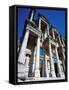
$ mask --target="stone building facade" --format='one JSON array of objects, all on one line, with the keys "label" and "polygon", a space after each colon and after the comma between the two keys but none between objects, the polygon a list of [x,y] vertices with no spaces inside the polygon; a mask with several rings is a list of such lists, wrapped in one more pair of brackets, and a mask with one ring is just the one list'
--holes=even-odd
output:
[{"label": "stone building facade", "polygon": [[22,81],[24,80],[28,81],[33,80],[31,81],[36,80],[45,80],[64,79],[65,77],[65,39],[62,37],[61,36],[58,32],[56,28],[57,27],[52,26],[51,24],[51,27],[48,21],[43,15],[39,14],[38,16],[38,20],[35,21],[33,18],[34,18],[34,10],[32,10],[30,17],[27,21],[26,19],[27,24],[26,24],[24,37],[20,48],[18,47],[19,56],[18,57],[18,81]]}]

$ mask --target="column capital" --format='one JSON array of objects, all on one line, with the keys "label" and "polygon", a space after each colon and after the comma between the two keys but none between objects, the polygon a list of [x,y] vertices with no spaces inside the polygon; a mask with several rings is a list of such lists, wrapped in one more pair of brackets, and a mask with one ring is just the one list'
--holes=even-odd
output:
[{"label": "column capital", "polygon": [[31,31],[27,28],[26,27],[26,31],[30,32]]}]

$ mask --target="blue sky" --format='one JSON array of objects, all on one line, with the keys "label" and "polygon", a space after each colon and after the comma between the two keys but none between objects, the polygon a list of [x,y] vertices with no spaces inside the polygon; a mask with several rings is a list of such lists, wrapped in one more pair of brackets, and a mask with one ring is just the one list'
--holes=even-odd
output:
[{"label": "blue sky", "polygon": [[[38,13],[43,14],[48,20],[50,24],[54,25],[57,29],[58,33],[59,31],[61,35],[64,36],[65,34],[65,11],[54,10],[40,9],[36,9],[36,13],[35,14],[34,19],[38,19],[37,18]],[[18,37],[19,39],[22,35],[23,29],[24,31],[24,25],[26,18],[27,20],[30,12],[30,8],[26,9],[28,8],[18,8]]]}]

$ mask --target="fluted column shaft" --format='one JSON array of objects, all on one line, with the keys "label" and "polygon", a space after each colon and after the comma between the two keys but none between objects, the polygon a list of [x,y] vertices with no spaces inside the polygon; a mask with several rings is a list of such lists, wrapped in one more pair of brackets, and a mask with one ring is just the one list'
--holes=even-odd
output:
[{"label": "fluted column shaft", "polygon": [[63,75],[61,69],[60,61],[59,58],[57,48],[56,46],[55,50],[56,52],[57,62],[59,73],[62,78]]},{"label": "fluted column shaft", "polygon": [[[25,75],[25,65],[24,67],[25,59],[25,51],[26,49],[29,36],[29,30],[27,30],[25,34],[24,39],[22,43],[21,49],[19,54],[18,61],[18,78],[23,78]],[[20,66],[20,70],[19,68]]]},{"label": "fluted column shaft", "polygon": [[20,62],[24,64],[25,60],[25,49],[26,49],[29,36],[29,30],[27,30],[25,34],[24,40],[23,40],[21,48],[18,59],[18,62]]},{"label": "fluted column shaft", "polygon": [[25,77],[28,78],[29,67],[29,63],[30,57],[28,56],[30,55],[26,56],[26,60],[25,67]]},{"label": "fluted column shaft", "polygon": [[51,71],[52,77],[56,77],[55,73],[54,64],[52,57],[52,55],[51,44],[49,40],[49,51],[51,63]]},{"label": "fluted column shaft", "polygon": [[52,29],[53,39],[55,39],[54,29],[53,31]]},{"label": "fluted column shaft", "polygon": [[49,78],[48,68],[47,65],[48,67],[47,63],[46,54],[45,57],[45,65],[46,77]]},{"label": "fluted column shaft", "polygon": [[40,37],[38,37],[37,42],[37,47],[36,54],[36,58],[35,71],[35,77],[40,77],[40,72],[39,68],[40,58]]},{"label": "fluted column shaft", "polygon": [[36,45],[34,49],[33,61],[33,69],[32,73],[33,71],[33,77],[34,75],[35,70],[35,66],[36,56]]},{"label": "fluted column shaft", "polygon": [[65,72],[65,54],[63,48],[61,41],[60,36],[57,37],[59,37],[59,41],[61,46],[63,56],[63,60],[64,70]]}]

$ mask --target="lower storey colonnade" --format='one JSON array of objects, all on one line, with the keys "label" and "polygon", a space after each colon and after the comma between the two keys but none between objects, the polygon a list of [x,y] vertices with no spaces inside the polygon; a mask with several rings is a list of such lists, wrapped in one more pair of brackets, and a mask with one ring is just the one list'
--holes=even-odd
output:
[{"label": "lower storey colonnade", "polygon": [[[29,46],[29,42],[33,40],[30,40],[28,43],[29,33],[28,29],[25,35],[25,36],[21,50],[21,53],[18,59],[18,79],[23,80],[29,80],[31,77],[32,81],[34,78],[35,80],[38,79],[44,78],[46,79],[53,78],[51,79],[55,78],[53,79],[60,78],[65,78],[63,67],[63,65],[62,61],[60,61],[57,48],[58,48],[55,44],[54,49],[53,48],[51,43],[49,39],[48,43],[49,41],[48,46],[48,56],[47,53],[44,53],[44,54],[40,56],[40,49],[41,47],[40,42],[40,38],[39,35],[35,41],[36,41],[36,46],[35,44],[34,48],[32,42]],[[53,53],[53,50],[54,50],[55,53]],[[31,48],[29,47],[30,45],[31,47]],[[62,67],[61,65],[62,62]]]},{"label": "lower storey colonnade", "polygon": [[[39,55],[40,51],[40,47],[38,43],[39,43],[39,38],[37,41],[37,47],[36,45],[34,49],[33,60],[32,66],[30,69],[30,62],[32,53],[30,49],[26,49],[25,56],[26,54],[25,59],[25,63],[22,65],[24,66],[19,68],[21,69],[22,67],[22,71],[20,72],[24,72],[23,73],[21,77],[23,77],[20,79],[26,78],[24,79],[29,80],[31,78],[32,79],[32,78],[36,80],[37,79],[44,78],[48,78],[46,79],[53,78],[51,79],[56,78],[64,78],[64,72],[60,69],[64,68],[62,67],[61,66],[58,54],[57,49],[57,47],[55,47],[56,56],[57,58],[56,57],[57,61],[58,62],[54,62],[53,58],[52,57],[52,51],[51,47],[52,48],[50,44],[49,50],[50,48],[49,52],[50,52],[50,56],[45,54],[42,56],[41,61],[40,58],[40,53]],[[31,71],[32,74],[30,78],[30,74],[29,76],[30,73],[29,72],[32,67],[32,73]]]}]

